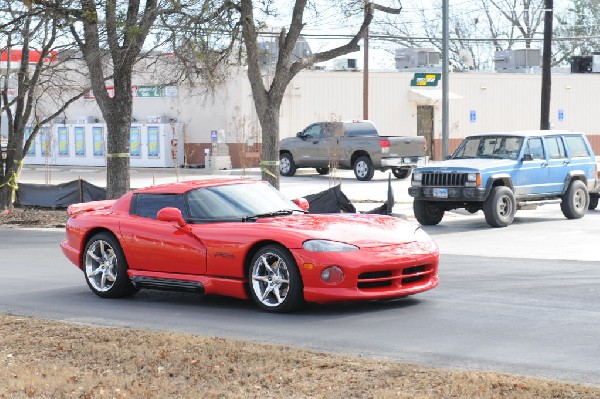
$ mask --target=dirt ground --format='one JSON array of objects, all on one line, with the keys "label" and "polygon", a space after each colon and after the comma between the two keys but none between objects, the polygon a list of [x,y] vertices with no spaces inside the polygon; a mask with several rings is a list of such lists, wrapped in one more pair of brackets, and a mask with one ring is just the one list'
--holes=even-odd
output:
[{"label": "dirt ground", "polygon": [[[498,398],[531,399],[545,398],[600,399],[600,387],[566,383],[496,373],[429,368],[415,365],[330,354],[228,339],[74,324],[9,315],[0,315],[0,398],[261,398],[365,398],[438,399],[445,398],[494,399]],[[10,215],[0,215],[0,227],[64,227],[67,217],[65,210],[15,209]]]}]

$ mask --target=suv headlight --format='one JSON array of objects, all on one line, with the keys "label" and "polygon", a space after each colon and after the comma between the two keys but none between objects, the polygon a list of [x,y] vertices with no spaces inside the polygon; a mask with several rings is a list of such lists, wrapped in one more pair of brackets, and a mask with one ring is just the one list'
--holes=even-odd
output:
[{"label": "suv headlight", "polygon": [[465,185],[471,187],[477,187],[481,185],[481,177],[480,173],[468,173],[467,176],[467,181]]},{"label": "suv headlight", "polygon": [[325,240],[308,240],[303,243],[303,248],[308,251],[313,252],[342,252],[357,251],[359,248],[353,245],[340,242]]},{"label": "suv headlight", "polygon": [[413,185],[417,186],[421,185],[422,179],[423,176],[421,172],[415,172],[413,171],[412,177],[412,181]]}]

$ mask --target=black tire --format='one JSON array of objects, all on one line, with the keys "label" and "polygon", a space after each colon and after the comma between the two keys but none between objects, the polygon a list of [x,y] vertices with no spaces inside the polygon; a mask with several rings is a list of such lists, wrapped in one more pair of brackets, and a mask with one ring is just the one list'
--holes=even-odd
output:
[{"label": "black tire", "polygon": [[393,168],[392,170],[392,174],[398,179],[405,179],[409,177],[411,172],[411,169],[409,168]]},{"label": "black tire", "polygon": [[128,266],[121,247],[117,239],[112,234],[105,232],[101,232],[91,237],[86,244],[82,257],[83,269],[86,281],[91,290],[97,295],[104,298],[114,298],[123,297],[131,295],[137,291],[127,274]]},{"label": "black tire", "polygon": [[590,201],[590,197],[586,186],[581,180],[573,180],[570,184],[566,192],[562,197],[561,205],[561,209],[565,217],[569,219],[578,219],[584,216],[588,208]]},{"label": "black tire", "polygon": [[374,175],[374,169],[371,161],[368,156],[361,156],[356,159],[353,166],[355,177],[360,181],[368,181],[372,179]]},{"label": "black tire", "polygon": [[597,195],[590,195],[588,210],[594,210],[597,208],[599,200],[599,196]]},{"label": "black tire", "polygon": [[330,168],[328,167],[319,167],[315,169],[319,175],[325,175],[329,173],[330,172]]},{"label": "black tire", "polygon": [[443,218],[445,211],[440,205],[435,202],[426,201],[422,200],[414,200],[413,205],[413,210],[416,218],[418,222],[422,225],[436,225],[440,223]]},{"label": "black tire", "polygon": [[492,190],[488,197],[483,204],[483,210],[486,221],[491,227],[505,227],[509,225],[513,222],[516,212],[516,202],[514,194],[510,188],[505,186],[497,186],[492,188]]},{"label": "black tire", "polygon": [[279,245],[269,245],[260,249],[253,257],[248,269],[248,290],[255,303],[261,308],[269,312],[278,313],[288,312],[299,308],[303,302],[303,283],[296,262],[287,249]]},{"label": "black tire", "polygon": [[289,153],[281,153],[280,156],[280,164],[279,168],[281,176],[293,176],[296,172],[297,168],[294,161],[293,156]]}]

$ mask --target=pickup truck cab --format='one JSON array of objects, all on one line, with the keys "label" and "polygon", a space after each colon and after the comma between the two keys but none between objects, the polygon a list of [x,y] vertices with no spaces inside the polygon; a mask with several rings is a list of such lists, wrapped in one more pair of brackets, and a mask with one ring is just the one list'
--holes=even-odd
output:
[{"label": "pickup truck cab", "polygon": [[375,170],[384,171],[390,169],[396,178],[402,179],[407,178],[418,163],[425,163],[425,143],[423,137],[415,136],[380,136],[374,124],[369,121],[353,121],[349,122],[320,122],[311,124],[295,136],[280,141],[280,174],[284,176],[293,176],[298,168],[315,168],[319,174],[328,174],[331,168],[353,169],[357,180],[367,181],[372,179]]},{"label": "pickup truck cab", "polygon": [[597,168],[594,154],[585,134],[563,131],[525,131],[520,132],[483,134],[465,138],[450,159],[425,167],[414,169],[409,194],[414,198],[413,207],[416,219],[423,225],[434,225],[439,223],[447,210],[463,208],[472,213],[483,210],[486,221],[491,227],[504,227],[511,224],[518,209],[533,209],[537,206],[550,203],[560,203],[563,216],[572,219],[584,217],[590,202],[590,191],[594,191],[596,184]]}]

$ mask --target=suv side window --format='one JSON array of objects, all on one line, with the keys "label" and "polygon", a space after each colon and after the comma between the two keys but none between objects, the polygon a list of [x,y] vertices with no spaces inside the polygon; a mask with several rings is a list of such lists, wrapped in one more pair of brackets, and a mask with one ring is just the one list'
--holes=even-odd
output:
[{"label": "suv side window", "polygon": [[566,154],[565,150],[564,145],[560,137],[546,137],[545,142],[549,158],[552,159],[562,159],[566,158]]},{"label": "suv side window", "polygon": [[317,138],[321,138],[322,136],[322,128],[320,124],[313,124],[305,129],[302,135],[306,138],[312,139]]},{"label": "suv side window", "polygon": [[185,209],[185,205],[183,196],[179,194],[136,194],[132,201],[130,213],[139,216],[153,219],[157,219],[157,214],[160,209],[167,207],[174,207],[180,209],[184,217],[187,218],[187,213]]},{"label": "suv side window", "polygon": [[528,153],[531,154],[533,159],[545,159],[544,154],[542,142],[542,138],[529,138],[527,142],[526,152],[524,153]]},{"label": "suv side window", "polygon": [[565,136],[564,138],[568,149],[570,153],[571,157],[589,157],[590,155],[587,147],[582,136]]}]

